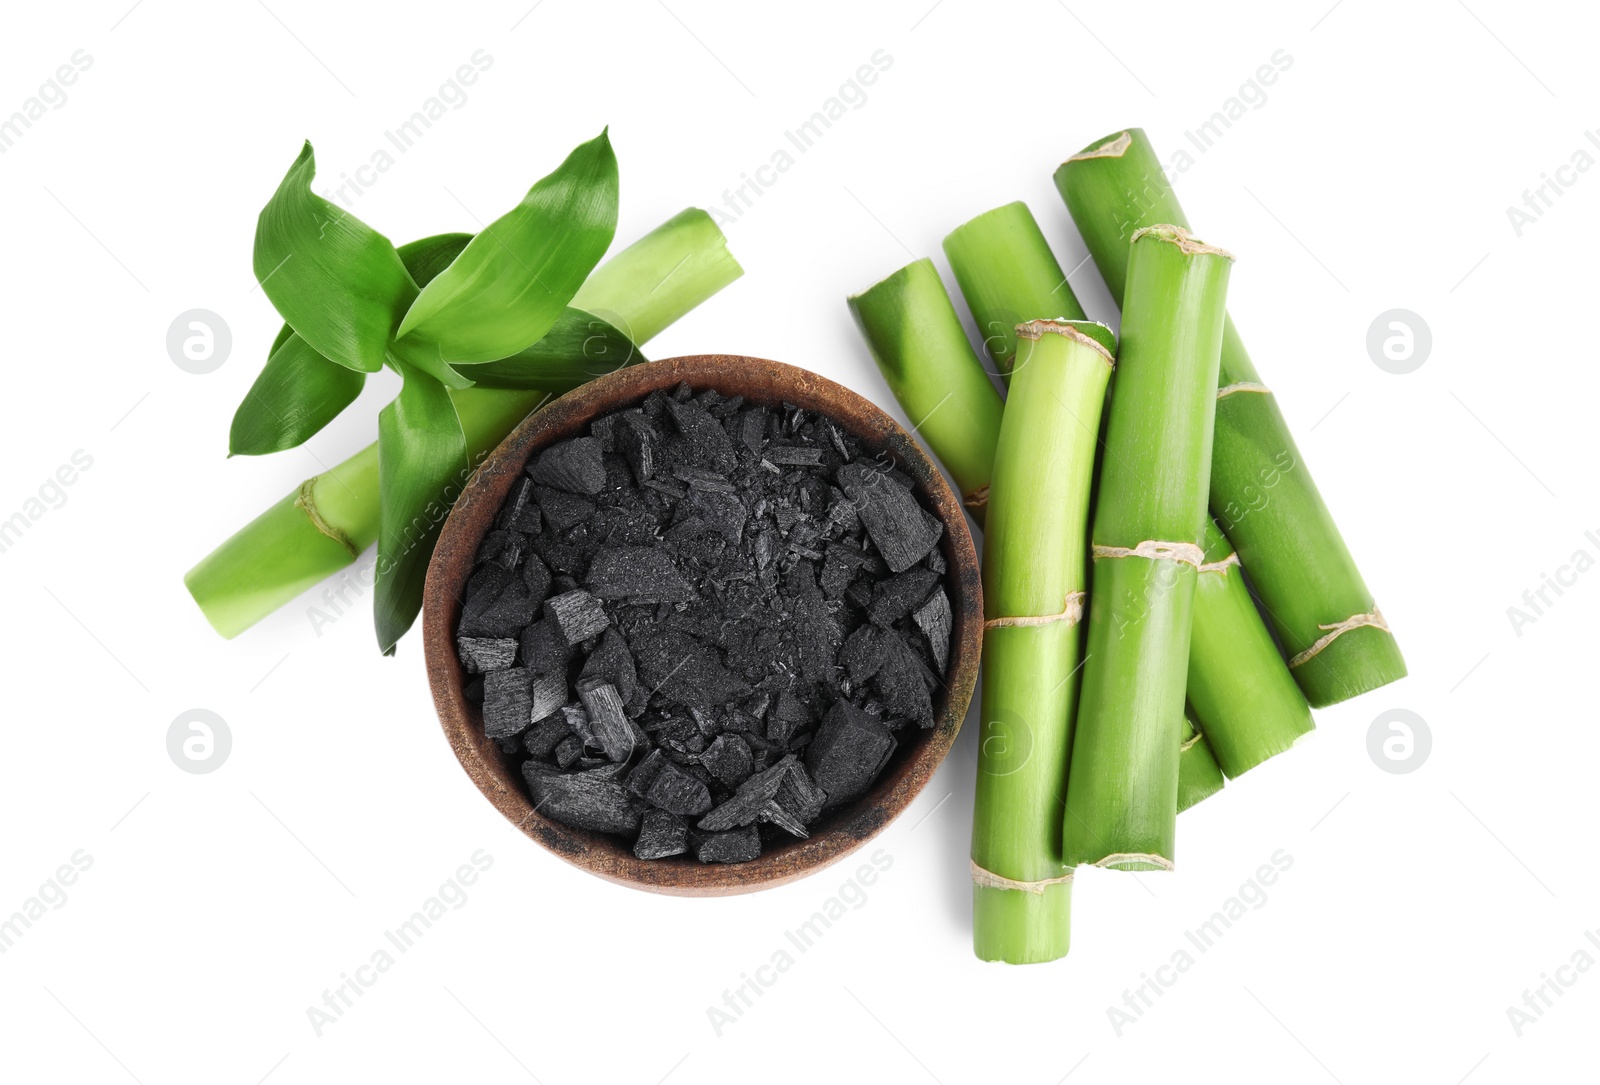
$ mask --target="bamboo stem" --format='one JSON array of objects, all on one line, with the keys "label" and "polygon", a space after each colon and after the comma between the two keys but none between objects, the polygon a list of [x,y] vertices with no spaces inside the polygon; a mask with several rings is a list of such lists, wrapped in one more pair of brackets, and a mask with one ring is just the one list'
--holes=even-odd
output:
[{"label": "bamboo stem", "polygon": [[1248,591],[1233,546],[1208,515],[1205,522],[1204,561],[1196,578],[1193,625],[1187,677],[1187,703],[1224,773],[1231,779],[1295,745],[1315,728],[1308,704],[1285,665]]},{"label": "bamboo stem", "polygon": [[1054,318],[1082,321],[1086,317],[1027,204],[1019,201],[985,212],[949,233],[942,244],[964,298],[974,318],[986,351],[1003,374],[1009,375],[1017,349],[1016,327],[1024,321]]},{"label": "bamboo stem", "polygon": [[[217,633],[231,639],[327,577],[352,564],[377,539],[380,516],[377,445],[373,443],[330,470],[312,478],[235,533],[186,574],[184,583]],[[743,271],[727,251],[725,237],[705,212],[689,208],[598,267],[572,303],[607,319],[617,328],[639,335],[638,346],[737,278]],[[451,392],[474,466],[528,414],[549,396],[543,391],[467,388]]]},{"label": "bamboo stem", "polygon": [[975,954],[982,959],[1018,963],[1049,961],[1065,955],[1070,947],[1071,865],[1062,861],[1061,812],[1076,693],[1085,566],[1084,542],[1099,415],[1112,366],[1115,341],[1103,326],[1086,322],[1033,321],[1019,328],[1019,353],[995,452],[985,543],[985,672],[972,846]]},{"label": "bamboo stem", "polygon": [[914,429],[928,443],[955,481],[966,506],[981,523],[993,471],[1003,409],[1000,396],[978,360],[932,262],[922,258],[847,300],[851,311],[875,361]]},{"label": "bamboo stem", "polygon": [[1200,559],[1217,375],[1231,256],[1175,227],[1157,226],[1133,234],[1119,368],[1113,390],[1093,528],[1093,580],[1087,654],[1068,784],[1063,839],[1064,860],[1126,870],[1170,869],[1173,862],[1182,720],[1195,579]]},{"label": "bamboo stem", "polygon": [[[1312,707],[1336,703],[1405,677],[1406,666],[1393,636],[1382,621],[1350,626],[1350,619],[1378,615],[1377,607],[1287,427],[1274,396],[1263,383],[1230,319],[1224,329],[1210,486],[1210,507],[1250,572],[1252,582],[1293,665],[1290,669]],[[1156,223],[1187,226],[1183,211],[1144,132],[1131,128],[1105,139],[1068,160],[1056,171],[1055,181],[1113,297],[1122,299],[1127,276],[1128,238],[1135,229]],[[1308,656],[1331,633],[1335,638]]]},{"label": "bamboo stem", "polygon": [[1180,813],[1224,788],[1224,776],[1207,737],[1197,729],[1191,717],[1186,714],[1183,724],[1179,758],[1179,779],[1176,809]]}]

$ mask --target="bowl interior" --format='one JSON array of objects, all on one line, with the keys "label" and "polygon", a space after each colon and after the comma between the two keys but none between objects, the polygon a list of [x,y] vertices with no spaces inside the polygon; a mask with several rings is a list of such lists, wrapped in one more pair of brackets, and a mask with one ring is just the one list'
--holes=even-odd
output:
[{"label": "bowl interior", "polygon": [[[467,773],[500,812],[527,835],[569,861],[607,879],[653,891],[686,895],[721,895],[745,892],[791,881],[851,853],[902,811],[922,788],[950,748],[969,705],[977,676],[982,620],[980,569],[963,510],[941,475],[917,444],[890,416],[856,393],[806,370],[769,360],[727,355],[701,355],[650,362],[602,376],[527,417],[477,469],[445,523],[426,578],[423,636],[430,682],[445,734]],[[945,528],[940,544],[948,568],[947,587],[952,609],[951,653],[942,688],[935,692],[935,726],[909,731],[870,791],[858,800],[827,813],[807,839],[767,846],[757,860],[735,864],[702,864],[691,855],[640,861],[622,839],[570,827],[536,813],[520,778],[519,763],[484,734],[480,709],[463,694],[468,677],[457,659],[454,644],[461,597],[479,545],[529,458],[550,443],[586,433],[590,422],[614,410],[636,405],[652,392],[684,384],[767,406],[790,404],[824,414],[860,440],[867,455],[886,456],[915,481],[918,494]]]}]

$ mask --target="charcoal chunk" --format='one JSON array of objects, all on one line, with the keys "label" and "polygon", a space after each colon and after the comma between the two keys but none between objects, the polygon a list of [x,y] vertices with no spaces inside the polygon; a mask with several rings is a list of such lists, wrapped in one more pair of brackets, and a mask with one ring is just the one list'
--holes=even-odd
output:
[{"label": "charcoal chunk", "polygon": [[553,759],[556,747],[562,740],[572,735],[564,715],[558,712],[536,721],[523,736],[524,749],[530,756],[543,760]]},{"label": "charcoal chunk", "polygon": [[587,497],[552,488],[539,486],[536,491],[539,506],[545,522],[553,533],[560,534],[588,521],[595,513],[595,503]]},{"label": "charcoal chunk", "polygon": [[642,859],[659,859],[684,853],[688,847],[688,826],[683,817],[662,809],[652,809],[643,814],[639,836],[634,846],[635,857]]},{"label": "charcoal chunk", "polygon": [[814,718],[806,704],[788,690],[781,692],[769,710],[766,721],[766,737],[775,743],[786,744],[799,731],[810,726]]},{"label": "charcoal chunk", "polygon": [[540,452],[527,469],[528,476],[537,484],[571,493],[594,495],[601,491],[605,482],[605,472],[602,460],[603,449],[600,441],[593,436],[575,438],[552,445]]},{"label": "charcoal chunk", "polygon": [[897,746],[894,736],[882,722],[846,701],[840,700],[829,710],[806,752],[805,765],[816,785],[827,794],[826,806],[833,807],[855,800],[867,792]]},{"label": "charcoal chunk", "polygon": [[869,617],[875,623],[886,627],[909,615],[924,603],[940,579],[939,575],[922,565],[916,565],[874,585]]},{"label": "charcoal chunk", "polygon": [[546,617],[553,623],[554,629],[567,646],[571,647],[601,633],[609,624],[609,618],[598,600],[589,592],[580,589],[553,596],[545,601]]},{"label": "charcoal chunk", "polygon": [[952,614],[949,598],[943,589],[935,592],[913,615],[914,622],[925,636],[934,660],[941,674],[947,668],[952,627]]},{"label": "charcoal chunk", "polygon": [[485,675],[483,714],[486,735],[492,739],[510,738],[520,734],[533,722],[531,714],[532,703],[529,675],[525,668],[513,667],[491,672]]},{"label": "charcoal chunk", "polygon": [[700,763],[715,776],[717,780],[730,789],[736,788],[751,776],[753,769],[753,758],[749,743],[737,734],[722,734],[715,738],[704,750],[700,756]]},{"label": "charcoal chunk", "polygon": [[571,656],[571,649],[550,619],[543,618],[527,626],[521,635],[520,648],[523,665],[531,672],[541,674],[559,673],[564,674]]},{"label": "charcoal chunk", "polygon": [[608,600],[627,599],[638,602],[689,602],[694,596],[693,589],[680,573],[669,554],[657,546],[608,546],[600,549],[594,554],[585,583],[591,593],[599,599]]},{"label": "charcoal chunk", "polygon": [[551,575],[549,569],[537,555],[529,554],[524,561],[521,570],[524,584],[534,607],[537,608],[545,599],[549,593],[551,582]]},{"label": "charcoal chunk", "polygon": [[612,432],[615,449],[624,457],[636,481],[642,486],[655,475],[659,455],[660,435],[654,424],[641,412],[629,412],[621,415]]},{"label": "charcoal chunk", "polygon": [[564,673],[536,676],[531,680],[529,688],[530,707],[529,712],[529,720],[534,723],[542,721],[558,712],[567,701],[567,685]]},{"label": "charcoal chunk", "polygon": [[584,742],[575,735],[570,734],[558,741],[554,752],[557,765],[562,769],[566,769],[576,762],[582,754]]},{"label": "charcoal chunk", "polygon": [[819,816],[826,803],[827,795],[811,778],[803,764],[793,755],[788,755],[776,767],[785,769],[779,788],[772,802],[781,808],[795,820],[803,824],[809,824]]},{"label": "charcoal chunk", "polygon": [[726,432],[716,418],[699,405],[668,400],[667,409],[684,441],[690,459],[698,466],[722,472],[731,472],[736,465],[732,443]]},{"label": "charcoal chunk", "polygon": [[[663,759],[657,771],[653,773],[643,792],[643,797],[655,807],[677,814],[688,816],[703,814],[712,807],[712,798],[707,785],[673,762]],[[659,751],[654,751],[652,756],[659,755]]]},{"label": "charcoal chunk", "polygon": [[719,832],[695,833],[691,835],[696,858],[703,862],[734,863],[754,860],[760,856],[760,841],[758,829],[753,824],[745,827]]},{"label": "charcoal chunk", "polygon": [[843,465],[837,472],[839,484],[854,506],[874,545],[892,572],[901,572],[922,560],[938,541],[940,533],[930,526],[929,518],[909,491],[882,471],[859,463]]},{"label": "charcoal chunk", "polygon": [[633,799],[611,771],[602,768],[569,773],[557,772],[538,762],[531,761],[524,763],[524,776],[537,812],[571,826],[592,831],[633,834],[640,827],[640,812]]},{"label": "charcoal chunk", "polygon": [[744,781],[730,798],[716,807],[696,824],[698,828],[709,831],[720,831],[753,823],[761,814],[767,803],[777,796],[788,770],[781,764],[763,770]]},{"label": "charcoal chunk", "polygon": [[589,716],[589,721],[600,747],[611,761],[624,762],[630,757],[634,748],[634,735],[617,690],[611,683],[600,679],[591,678],[579,681],[577,691]]},{"label": "charcoal chunk", "polygon": [[888,714],[910,718],[922,727],[931,727],[934,723],[931,694],[936,679],[897,630],[889,629],[882,632],[883,662],[873,679]]},{"label": "charcoal chunk", "polygon": [[491,638],[457,637],[458,657],[467,673],[482,673],[510,667],[514,662],[518,644],[516,638]]},{"label": "charcoal chunk", "polygon": [[702,708],[727,702],[748,694],[749,686],[725,666],[717,649],[688,634],[673,630],[649,629],[641,629],[630,641],[641,681],[648,688],[680,704]]},{"label": "charcoal chunk", "polygon": [[643,702],[633,658],[620,632],[612,627],[605,631],[596,647],[588,656],[580,674],[580,679],[598,678],[610,682],[616,689],[630,715],[635,715],[634,704],[642,708]]},{"label": "charcoal chunk", "polygon": [[[530,596],[526,586],[521,579],[512,579],[511,574],[501,571],[506,580],[496,588],[485,585],[478,593],[469,591],[458,628],[458,636],[480,638],[502,638],[518,636],[523,628],[532,620],[537,604]],[[499,566],[487,566],[484,571],[495,569],[499,570]]]},{"label": "charcoal chunk", "polygon": [[797,465],[818,465],[822,463],[823,450],[815,447],[802,447],[772,444],[761,453],[763,458],[774,465],[786,466]]}]

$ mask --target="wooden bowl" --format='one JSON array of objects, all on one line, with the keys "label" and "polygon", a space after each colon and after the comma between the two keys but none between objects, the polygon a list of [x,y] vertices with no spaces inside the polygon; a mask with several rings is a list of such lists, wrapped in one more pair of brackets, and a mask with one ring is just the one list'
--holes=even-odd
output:
[{"label": "wooden bowl", "polygon": [[[884,828],[921,791],[951,747],[968,708],[978,673],[982,625],[981,572],[961,504],[920,447],[890,416],[861,396],[810,371],[768,360],[730,355],[699,355],[656,361],[612,372],[576,389],[526,418],[477,469],[446,520],[429,567],[425,589],[423,635],[430,685],[446,737],[467,774],[495,807],[520,830],[567,861],[611,881],[655,892],[691,896],[731,895],[791,882],[850,854]],[[731,864],[704,864],[689,855],[640,861],[622,839],[570,827],[535,812],[518,768],[484,732],[480,709],[463,695],[467,677],[454,651],[461,597],[481,541],[530,457],[551,443],[584,433],[592,421],[616,409],[636,405],[654,390],[670,390],[681,383],[764,405],[792,404],[824,414],[858,438],[867,454],[886,454],[915,481],[920,496],[944,525],[941,547],[950,571],[948,582],[953,621],[950,659],[944,686],[935,697],[935,726],[904,740],[870,791],[856,802],[824,814],[809,838],[768,847],[755,861]]]}]

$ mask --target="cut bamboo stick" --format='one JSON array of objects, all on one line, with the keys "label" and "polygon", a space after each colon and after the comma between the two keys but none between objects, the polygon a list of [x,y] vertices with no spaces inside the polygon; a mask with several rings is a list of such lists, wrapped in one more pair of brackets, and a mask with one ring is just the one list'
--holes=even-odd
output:
[{"label": "cut bamboo stick", "polygon": [[1181,734],[1179,761],[1179,779],[1176,809],[1179,814],[1224,788],[1224,776],[1206,736],[1196,728],[1192,718],[1186,714]]},{"label": "cut bamboo stick", "polygon": [[1217,376],[1231,255],[1171,225],[1155,225],[1132,235],[1118,375],[1113,389],[1092,534],[1093,577],[1087,653],[1068,783],[1062,854],[1069,865],[1084,863],[1125,870],[1172,869],[1181,737],[1195,579],[1203,557],[1202,538]]}]

